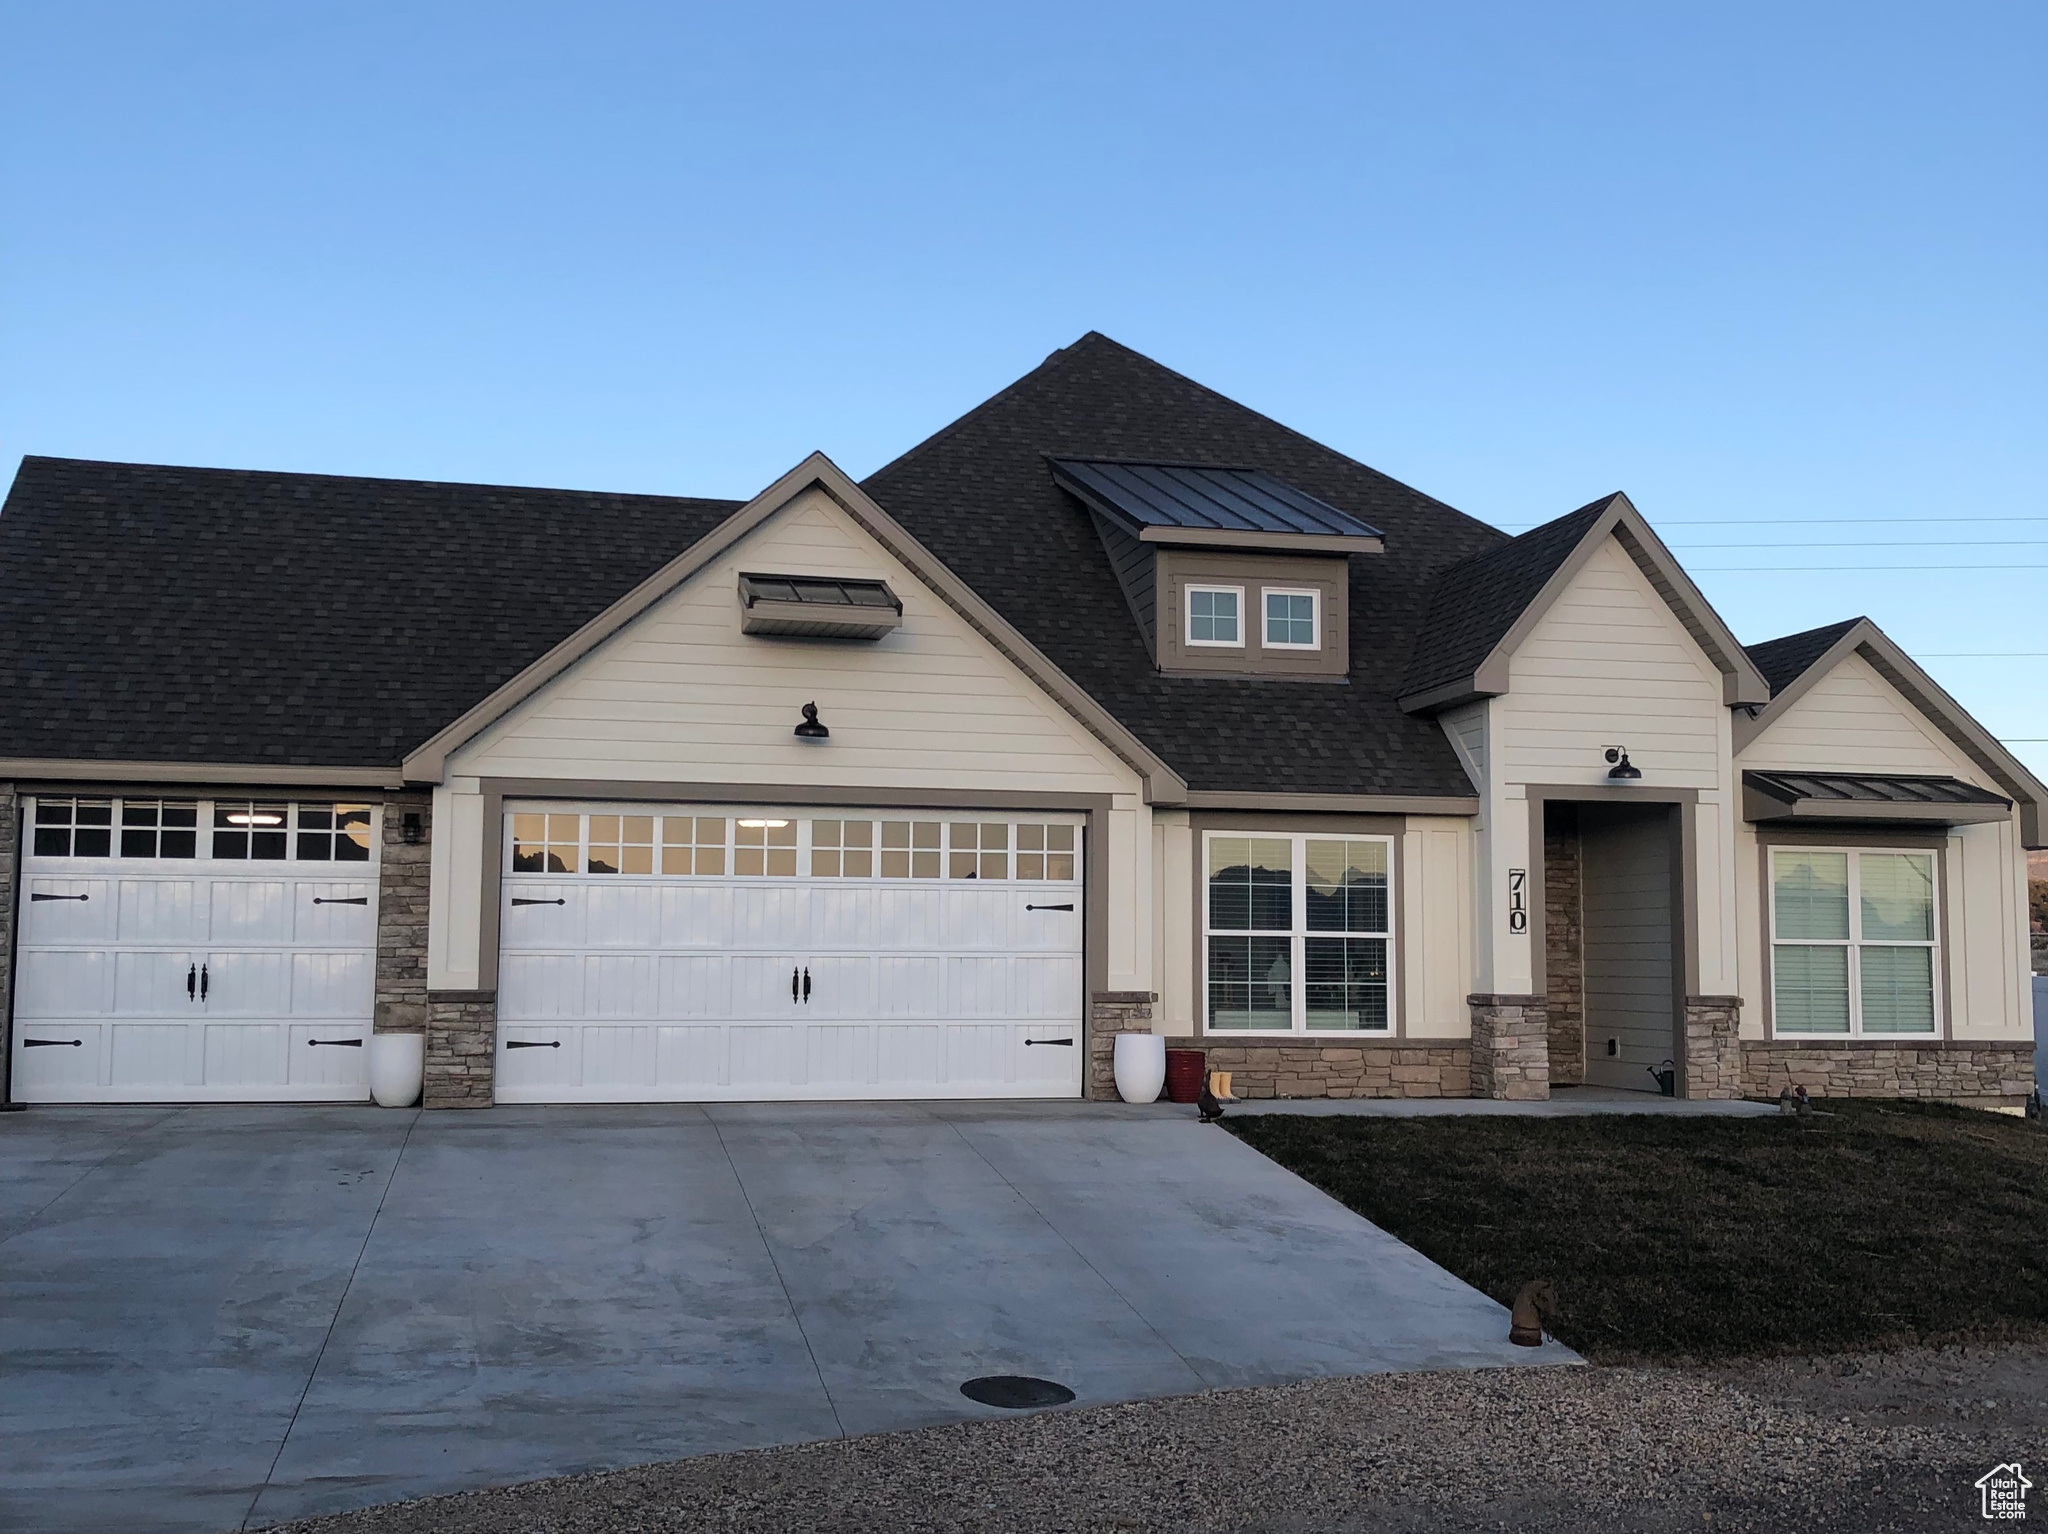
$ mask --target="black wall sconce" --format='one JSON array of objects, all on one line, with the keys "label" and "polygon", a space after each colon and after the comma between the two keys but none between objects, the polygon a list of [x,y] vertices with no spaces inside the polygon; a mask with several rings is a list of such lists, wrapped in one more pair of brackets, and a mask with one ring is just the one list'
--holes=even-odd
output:
[{"label": "black wall sconce", "polygon": [[1641,771],[1632,765],[1628,757],[1625,747],[1616,746],[1605,749],[1605,760],[1613,765],[1606,776],[1611,780],[1626,782],[1639,781],[1642,777]]},{"label": "black wall sconce", "polygon": [[819,720],[817,704],[810,702],[801,707],[802,721],[795,728],[793,733],[798,739],[815,740],[829,739],[829,728]]},{"label": "black wall sconce", "polygon": [[402,821],[402,835],[404,843],[408,845],[417,845],[423,840],[423,819],[421,813],[416,811],[409,811],[404,813]]}]

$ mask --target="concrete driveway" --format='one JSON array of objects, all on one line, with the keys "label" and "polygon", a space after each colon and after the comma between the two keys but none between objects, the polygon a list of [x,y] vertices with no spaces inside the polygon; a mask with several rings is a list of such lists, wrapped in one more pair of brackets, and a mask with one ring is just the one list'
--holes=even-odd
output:
[{"label": "concrete driveway", "polygon": [[1572,1361],[1568,1350],[1512,1348],[1502,1308],[1184,1108],[1067,1104],[809,1105],[520,1109],[427,1114],[346,1108],[39,1109],[0,1120],[0,1524],[10,1530],[232,1529],[416,1495],[700,1454],[1003,1415],[958,1393],[973,1375],[1020,1372],[1065,1382],[1083,1404],[1373,1371]]}]

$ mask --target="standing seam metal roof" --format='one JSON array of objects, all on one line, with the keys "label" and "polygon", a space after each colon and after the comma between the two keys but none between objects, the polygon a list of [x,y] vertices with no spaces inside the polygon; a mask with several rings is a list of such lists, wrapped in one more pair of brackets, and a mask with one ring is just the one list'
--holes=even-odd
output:
[{"label": "standing seam metal roof", "polygon": [[1379,538],[1379,530],[1261,470],[1223,466],[1057,458],[1051,460],[1055,472],[1137,526],[1256,532],[1292,535]]}]

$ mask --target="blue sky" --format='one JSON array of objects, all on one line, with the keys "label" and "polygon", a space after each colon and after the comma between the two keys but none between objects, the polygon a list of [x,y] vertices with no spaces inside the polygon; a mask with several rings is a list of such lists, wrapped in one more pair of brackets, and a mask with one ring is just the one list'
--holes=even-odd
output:
[{"label": "blue sky", "polygon": [[[0,462],[24,453],[746,496],[815,447],[863,475],[1092,327],[1490,521],[1519,530],[1619,487],[1657,524],[1745,640],[1867,611],[2002,737],[2048,737],[2048,240],[2048,11],[2035,2],[1726,4],[878,5],[91,3],[0,4]],[[2048,743],[2015,748],[2048,773]]]}]

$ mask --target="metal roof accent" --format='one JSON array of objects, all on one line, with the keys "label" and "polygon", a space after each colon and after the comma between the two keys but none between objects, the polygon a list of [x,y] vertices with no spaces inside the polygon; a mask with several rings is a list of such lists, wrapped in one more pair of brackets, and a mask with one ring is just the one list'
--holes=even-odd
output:
[{"label": "metal roof accent", "polygon": [[1382,552],[1385,543],[1381,531],[1257,468],[1070,458],[1049,459],[1055,481],[1095,509],[1121,523],[1145,542],[1336,552]]},{"label": "metal roof accent", "polygon": [[879,639],[901,626],[902,604],[884,581],[873,579],[742,573],[739,578],[743,633],[814,638]]},{"label": "metal roof accent", "polygon": [[2014,801],[1953,777],[1744,770],[1744,817],[1751,822],[1797,821],[1906,822],[1947,825],[1995,822],[2009,818]]}]

